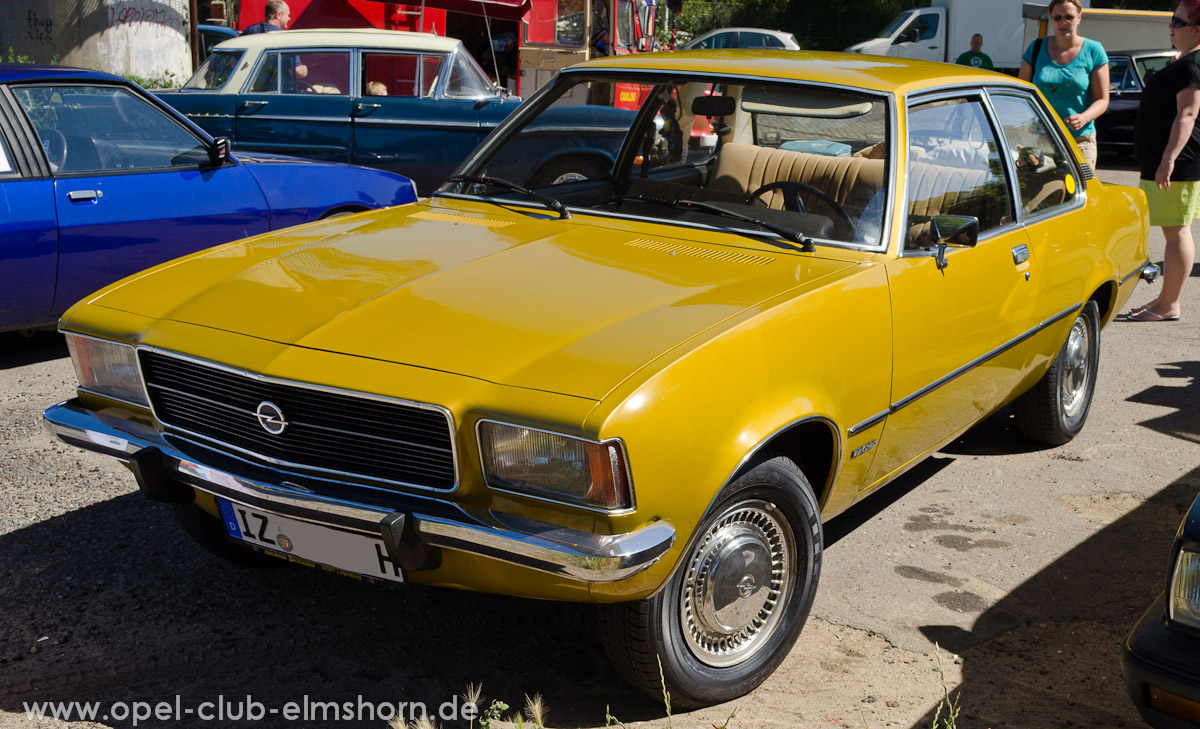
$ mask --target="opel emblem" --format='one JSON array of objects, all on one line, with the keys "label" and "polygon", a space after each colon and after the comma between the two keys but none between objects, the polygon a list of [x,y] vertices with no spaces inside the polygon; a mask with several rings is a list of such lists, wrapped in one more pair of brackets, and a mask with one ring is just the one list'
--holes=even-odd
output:
[{"label": "opel emblem", "polygon": [[276,435],[281,434],[287,427],[288,423],[281,409],[273,403],[268,401],[263,401],[258,406],[256,410],[256,416],[259,423],[267,432]]}]

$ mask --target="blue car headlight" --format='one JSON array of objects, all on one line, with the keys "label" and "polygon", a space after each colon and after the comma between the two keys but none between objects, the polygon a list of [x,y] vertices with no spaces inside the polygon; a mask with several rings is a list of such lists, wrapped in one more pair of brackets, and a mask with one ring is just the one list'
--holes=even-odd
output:
[{"label": "blue car headlight", "polygon": [[619,440],[593,441],[537,429],[484,420],[479,422],[478,431],[483,470],[488,485],[496,489],[513,491],[560,502],[612,511],[632,508],[632,492],[623,444]]},{"label": "blue car headlight", "polygon": [[1177,556],[1170,584],[1168,599],[1168,616],[1171,621],[1200,630],[1200,553],[1182,549]]},{"label": "blue car headlight", "polygon": [[136,352],[132,346],[97,338],[65,332],[65,337],[81,389],[143,407],[149,407],[146,391],[137,362]]}]

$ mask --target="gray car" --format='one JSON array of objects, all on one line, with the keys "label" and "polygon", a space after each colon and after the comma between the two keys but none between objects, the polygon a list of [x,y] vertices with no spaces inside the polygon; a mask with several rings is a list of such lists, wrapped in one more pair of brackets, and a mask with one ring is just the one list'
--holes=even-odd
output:
[{"label": "gray car", "polygon": [[762,49],[767,48],[797,50],[802,49],[794,35],[783,31],[758,28],[744,28],[737,27],[717,29],[704,34],[683,45],[682,50],[705,49],[753,48]]}]

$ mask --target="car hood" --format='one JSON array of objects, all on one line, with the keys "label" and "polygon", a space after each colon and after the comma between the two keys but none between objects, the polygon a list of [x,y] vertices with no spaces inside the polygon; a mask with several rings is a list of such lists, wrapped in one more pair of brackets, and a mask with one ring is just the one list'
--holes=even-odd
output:
[{"label": "car hood", "polygon": [[735,245],[706,244],[661,236],[664,231],[714,238],[712,233],[579,216],[566,222],[538,213],[521,215],[468,202],[454,207],[435,201],[304,226],[222,246],[124,281],[95,297],[91,303],[148,317],[223,330],[286,344],[451,372],[501,384],[598,399],[631,374],[675,346],[783,292],[815,286],[817,281],[854,265],[855,261],[775,250],[752,239],[733,239]]}]

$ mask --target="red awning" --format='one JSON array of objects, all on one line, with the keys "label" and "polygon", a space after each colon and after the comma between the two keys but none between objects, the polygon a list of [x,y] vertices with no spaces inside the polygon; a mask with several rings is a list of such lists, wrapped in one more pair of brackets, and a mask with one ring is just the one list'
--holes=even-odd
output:
[{"label": "red awning", "polygon": [[[529,9],[531,4],[531,0],[425,0],[424,7],[433,8],[482,16],[494,19],[511,20],[515,21],[520,20]],[[401,3],[411,7],[421,7],[421,0],[411,1],[407,3]],[[387,2],[388,0],[374,0]],[[393,0],[389,4],[395,4]]]}]

